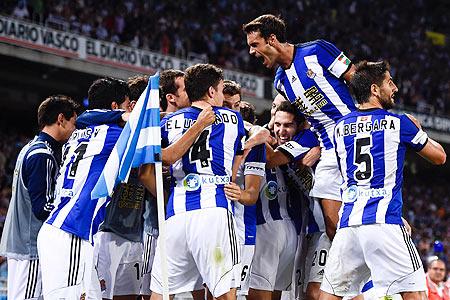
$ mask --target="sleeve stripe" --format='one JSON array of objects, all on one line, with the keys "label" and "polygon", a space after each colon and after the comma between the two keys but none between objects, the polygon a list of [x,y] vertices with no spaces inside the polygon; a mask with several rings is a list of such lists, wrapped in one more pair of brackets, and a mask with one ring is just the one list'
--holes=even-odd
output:
[{"label": "sleeve stripe", "polygon": [[282,147],[278,147],[277,150],[278,150],[288,157],[291,161],[294,160],[294,156],[288,151],[286,149]]}]

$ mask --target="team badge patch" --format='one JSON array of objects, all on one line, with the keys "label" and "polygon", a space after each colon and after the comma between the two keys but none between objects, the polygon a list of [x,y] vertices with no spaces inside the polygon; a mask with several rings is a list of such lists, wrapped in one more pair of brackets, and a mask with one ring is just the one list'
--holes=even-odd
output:
[{"label": "team badge patch", "polygon": [[310,69],[308,69],[306,73],[307,77],[311,79],[312,79],[317,75]]},{"label": "team badge patch", "polygon": [[276,197],[277,199],[277,193],[278,187],[276,182],[274,181],[269,181],[265,186],[263,190],[264,192],[264,196],[269,200],[274,200]]},{"label": "team badge patch", "polygon": [[200,178],[198,174],[188,174],[183,180],[183,184],[184,188],[188,191],[193,191],[197,190],[200,186],[201,185]]}]

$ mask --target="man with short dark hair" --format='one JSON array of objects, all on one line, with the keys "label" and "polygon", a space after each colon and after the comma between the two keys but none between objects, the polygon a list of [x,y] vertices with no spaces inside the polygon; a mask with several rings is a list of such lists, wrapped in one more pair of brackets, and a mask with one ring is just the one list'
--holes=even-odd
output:
[{"label": "man with short dark hair", "polygon": [[394,106],[394,95],[398,90],[390,74],[389,64],[385,62],[372,62],[362,61],[356,65],[355,72],[350,84],[359,104],[358,110],[347,115],[338,121],[334,130],[334,143],[341,173],[344,181],[341,187],[342,205],[339,215],[338,229],[330,250],[321,287],[320,300],[338,299],[357,296],[368,279],[372,278],[374,294],[377,298],[400,293],[403,299],[420,299],[426,287],[424,270],[417,250],[403,224],[402,215],[403,202],[402,198],[403,166],[406,150],[410,148],[432,163],[438,165],[445,163],[446,154],[441,145],[427,136],[416,119],[408,115],[398,115],[387,111]]},{"label": "man with short dark hair", "polygon": [[14,173],[12,195],[4,227],[0,248],[1,255],[8,257],[8,299],[36,299],[41,296],[42,291],[41,282],[41,273],[37,249],[37,235],[40,228],[54,206],[54,195],[55,185],[61,159],[61,148],[75,129],[76,112],[80,106],[70,98],[63,95],[49,96],[38,108],[38,122],[41,132],[20,151]]},{"label": "man with short dark hair", "polygon": [[[186,91],[193,106],[168,115],[161,121],[162,148],[167,147],[180,139],[185,131],[195,123],[202,110],[212,107],[216,118],[213,124],[205,128],[196,141],[189,149],[187,153],[171,167],[172,185],[166,211],[167,233],[166,239],[167,245],[169,293],[174,294],[201,289],[204,282],[216,299],[235,299],[235,289],[239,284],[236,273],[239,263],[239,250],[234,228],[235,227],[231,201],[225,196],[224,185],[230,182],[241,161],[242,147],[241,141],[245,136],[243,121],[239,113],[221,107],[223,103],[223,71],[210,64],[198,64],[187,69],[185,77]],[[151,299],[162,299],[162,282],[160,249],[157,245],[151,283],[152,294]]]},{"label": "man with short dark hair", "polygon": [[224,96],[224,107],[226,107],[233,110],[238,111],[240,110],[241,96],[241,88],[239,84],[233,81],[229,80],[224,80],[224,86],[223,90]]},{"label": "man with short dark hair", "polygon": [[190,106],[190,103],[186,92],[185,85],[184,72],[179,70],[169,69],[170,70],[165,70],[160,73],[160,96],[161,106],[162,110],[168,113],[174,112],[180,109]]},{"label": "man with short dark hair", "polygon": [[[315,181],[310,195],[321,199],[326,227],[326,234],[319,248],[327,250],[335,234],[339,208],[341,207],[339,189],[342,179],[339,173],[332,139],[334,126],[339,119],[356,109],[347,87],[344,81],[349,81],[354,70],[352,63],[335,45],[323,40],[318,40],[295,45],[287,43],[285,22],[281,18],[271,15],[263,15],[242,26],[247,36],[247,42],[250,54],[263,60],[263,65],[271,69],[278,66],[274,81],[274,87],[288,100],[296,106],[299,114],[304,115],[309,122],[313,131],[318,135],[321,147],[321,157],[315,171]],[[307,293],[309,299],[317,299],[323,272],[323,268],[315,271],[309,278]]]}]

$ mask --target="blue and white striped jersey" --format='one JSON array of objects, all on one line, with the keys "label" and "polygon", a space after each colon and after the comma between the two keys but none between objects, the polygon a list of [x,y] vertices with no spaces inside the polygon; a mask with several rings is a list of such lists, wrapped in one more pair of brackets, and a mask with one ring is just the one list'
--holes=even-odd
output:
[{"label": "blue and white striped jersey", "polygon": [[[236,224],[237,233],[239,238],[246,245],[255,245],[256,239],[256,204],[249,206],[244,205],[238,202],[233,202],[234,206],[234,213]],[[239,168],[236,179],[236,183],[243,189],[245,188],[245,175],[254,175],[264,177],[265,175],[266,152],[266,148],[265,144],[254,146],[247,156],[244,163]]]},{"label": "blue and white striped jersey", "polygon": [[111,124],[109,125],[89,126],[84,129],[77,129],[71,136],[69,140],[65,145],[63,151],[63,163],[57,181],[55,192],[55,208],[50,215],[46,222],[67,232],[75,235],[85,240],[92,240],[92,236],[98,231],[98,227],[104,219],[105,207],[110,198],[91,199],[91,193],[93,188],[97,182],[107,160],[122,130],[118,125]]},{"label": "blue and white striped jersey", "polygon": [[402,196],[403,166],[406,149],[408,147],[416,151],[422,150],[428,139],[427,134],[421,130],[405,115],[398,115],[382,109],[372,109],[353,112],[340,120],[336,126],[334,135],[339,167],[344,180],[341,190],[343,205],[340,209],[339,228],[357,225],[377,223],[402,224]]},{"label": "blue and white striped jersey", "polygon": [[[270,170],[266,168],[266,173],[261,184],[261,188],[259,198],[256,204],[257,208],[257,223],[258,225],[266,223],[268,221],[287,219],[291,219],[292,213],[292,209],[290,201],[295,201],[301,199],[289,199],[289,191],[285,176],[287,170],[287,166],[282,166]],[[303,158],[310,149],[318,145],[317,138],[314,133],[309,130],[302,130],[290,141],[278,146],[277,150],[281,151],[293,161]]]},{"label": "blue and white striped jersey", "polygon": [[[222,207],[232,211],[231,202],[226,198],[223,186],[231,180],[234,157],[243,153],[242,148],[242,141],[245,137],[245,131],[242,118],[239,113],[222,107],[213,107],[217,120],[203,131],[185,155],[171,166],[172,181],[166,216],[168,218],[176,214],[197,209],[215,207]],[[195,107],[189,107],[166,116],[161,122],[161,128],[162,148],[166,147],[178,140],[182,135],[197,119],[202,109]]]},{"label": "blue and white striped jersey", "polygon": [[347,71],[351,64],[350,60],[339,50],[332,44],[323,40],[317,40],[315,41],[301,44],[294,46],[294,58],[289,68],[285,69],[279,67],[276,73],[274,83],[275,88],[297,107],[298,111],[306,117],[310,123],[313,129],[318,135],[322,147],[326,149],[333,149],[333,128],[338,120],[357,108],[341,76]]}]

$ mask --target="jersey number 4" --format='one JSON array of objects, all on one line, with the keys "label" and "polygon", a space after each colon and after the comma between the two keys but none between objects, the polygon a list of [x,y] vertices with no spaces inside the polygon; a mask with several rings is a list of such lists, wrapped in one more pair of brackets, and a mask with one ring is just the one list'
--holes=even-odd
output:
[{"label": "jersey number 4", "polygon": [[355,147],[354,160],[354,164],[358,167],[354,174],[357,181],[367,181],[371,179],[373,175],[373,158],[370,152],[370,149],[372,145],[372,140],[371,136],[366,137],[355,139]]},{"label": "jersey number 4", "polygon": [[200,135],[197,140],[193,145],[191,148],[189,155],[190,161],[190,163],[194,163],[199,160],[200,166],[202,168],[204,168],[209,167],[210,163],[211,156],[211,150],[209,146],[209,139],[210,131],[208,130],[204,130]]}]

